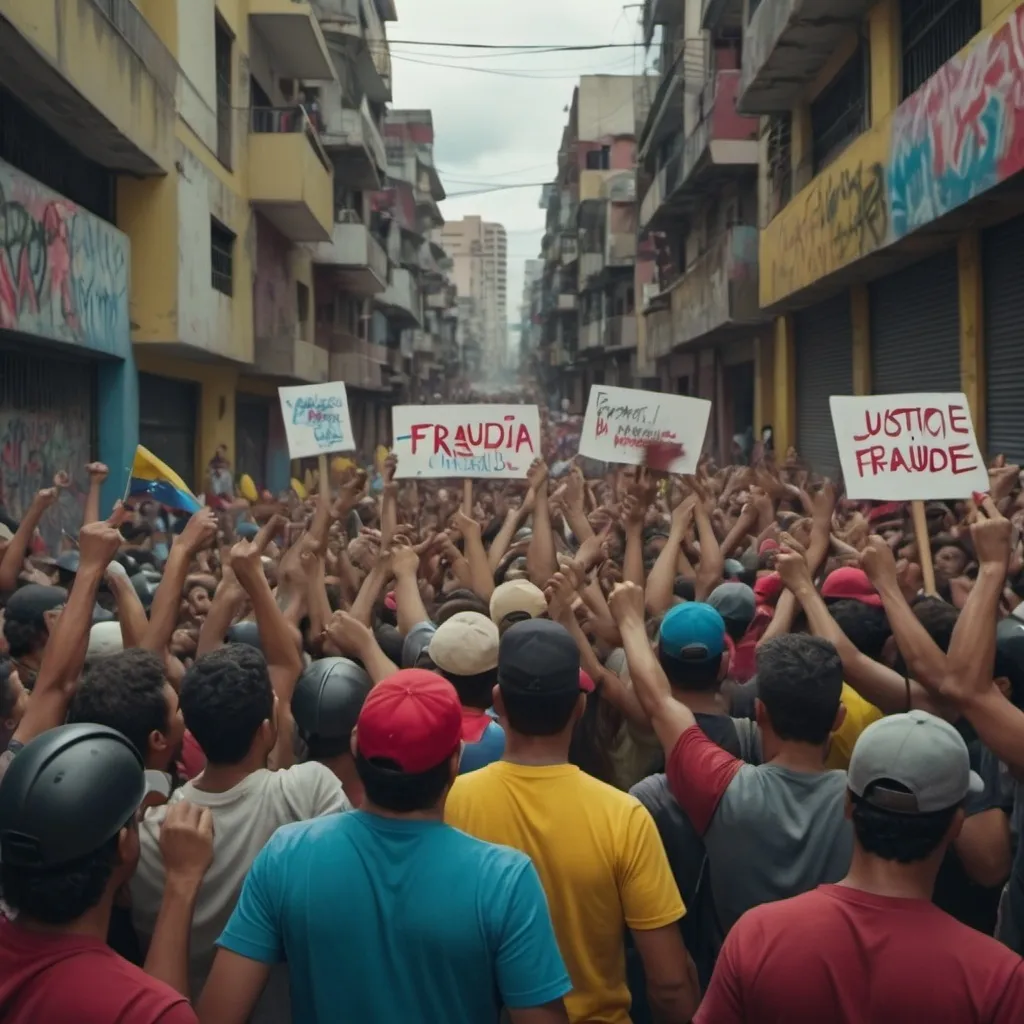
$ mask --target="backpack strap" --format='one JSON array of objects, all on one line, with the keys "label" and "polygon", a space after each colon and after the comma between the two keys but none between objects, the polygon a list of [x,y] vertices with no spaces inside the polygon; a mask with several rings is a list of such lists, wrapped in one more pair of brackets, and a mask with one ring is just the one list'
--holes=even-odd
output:
[{"label": "backpack strap", "polygon": [[755,722],[748,718],[733,718],[733,722],[736,729],[740,750],[740,756],[747,764],[759,765],[762,760],[761,738],[759,730]]}]

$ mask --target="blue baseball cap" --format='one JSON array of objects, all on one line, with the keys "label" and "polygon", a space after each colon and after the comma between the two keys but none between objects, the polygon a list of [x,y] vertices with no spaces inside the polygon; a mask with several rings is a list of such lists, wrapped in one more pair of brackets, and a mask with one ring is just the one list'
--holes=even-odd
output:
[{"label": "blue baseball cap", "polygon": [[696,662],[708,661],[719,657],[724,653],[726,645],[725,623],[720,613],[708,604],[700,602],[685,602],[674,606],[663,618],[659,634],[660,650],[664,656],[681,661]]}]

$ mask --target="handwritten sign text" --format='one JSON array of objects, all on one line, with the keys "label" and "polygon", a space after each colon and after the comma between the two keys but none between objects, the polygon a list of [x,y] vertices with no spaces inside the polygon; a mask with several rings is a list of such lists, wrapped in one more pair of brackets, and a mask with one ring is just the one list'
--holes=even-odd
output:
[{"label": "handwritten sign text", "polygon": [[889,501],[958,499],[989,488],[988,475],[978,447],[965,395],[954,393],[931,393],[848,397],[836,395],[830,399],[832,416],[847,493],[850,498]]},{"label": "handwritten sign text", "polygon": [[708,400],[610,386],[596,385],[591,389],[580,441],[580,454],[603,461],[638,465],[644,460],[646,448],[655,443],[679,444],[683,453],[671,463],[671,473],[694,473],[704,442],[711,404]]},{"label": "handwritten sign text", "polygon": [[356,446],[353,436],[345,383],[336,381],[323,384],[278,388],[290,457],[296,458],[354,450]]},{"label": "handwritten sign text", "polygon": [[400,406],[393,409],[394,450],[398,457],[398,476],[426,478],[464,477],[479,478],[525,478],[530,465],[541,453],[539,414],[537,406],[479,405],[450,405],[446,406]]}]

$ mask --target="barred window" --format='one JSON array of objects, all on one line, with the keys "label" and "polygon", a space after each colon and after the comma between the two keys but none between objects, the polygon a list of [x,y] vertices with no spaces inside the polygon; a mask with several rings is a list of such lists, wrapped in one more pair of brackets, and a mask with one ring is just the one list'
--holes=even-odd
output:
[{"label": "barred window", "polygon": [[870,112],[868,95],[869,71],[869,48],[861,42],[856,51],[834,78],[811,104],[810,113],[811,123],[813,171],[817,173],[833,160],[870,125]]},{"label": "barred window", "polygon": [[235,242],[235,235],[225,226],[215,219],[211,217],[211,247],[212,287],[216,290],[229,297],[233,295],[233,250]]},{"label": "barred window", "polygon": [[919,88],[951,58],[968,44],[981,30],[981,0],[900,0],[902,51],[902,98],[906,98]]}]

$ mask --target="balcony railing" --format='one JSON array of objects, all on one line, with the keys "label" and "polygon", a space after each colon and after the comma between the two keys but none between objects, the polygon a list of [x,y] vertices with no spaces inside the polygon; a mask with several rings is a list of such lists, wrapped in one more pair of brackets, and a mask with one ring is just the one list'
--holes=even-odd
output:
[{"label": "balcony railing", "polygon": [[608,318],[605,322],[604,339],[604,346],[609,349],[635,348],[637,343],[637,326],[635,314],[627,314]]},{"label": "balcony railing", "polygon": [[295,105],[286,107],[251,107],[250,112],[250,131],[255,134],[279,134],[300,133],[304,134],[311,148],[319,161],[329,173],[333,172],[332,164],[320,141],[318,132],[303,106]]},{"label": "balcony railing", "polygon": [[92,5],[102,13],[130,48],[139,58],[165,93],[172,97],[176,96],[179,81],[180,67],[170,50],[163,43],[132,0],[88,0]]}]

